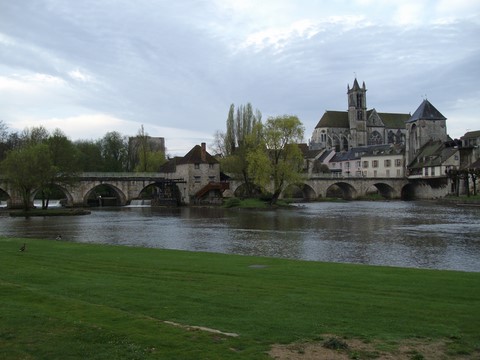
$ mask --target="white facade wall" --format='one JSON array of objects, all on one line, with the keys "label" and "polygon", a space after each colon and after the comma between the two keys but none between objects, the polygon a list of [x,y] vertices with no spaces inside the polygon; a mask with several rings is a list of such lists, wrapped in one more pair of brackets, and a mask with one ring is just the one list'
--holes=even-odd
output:
[{"label": "white facade wall", "polygon": [[405,175],[405,159],[403,155],[399,154],[400,155],[389,155],[369,156],[365,156],[361,158],[362,170],[362,176],[369,178],[403,178]]}]

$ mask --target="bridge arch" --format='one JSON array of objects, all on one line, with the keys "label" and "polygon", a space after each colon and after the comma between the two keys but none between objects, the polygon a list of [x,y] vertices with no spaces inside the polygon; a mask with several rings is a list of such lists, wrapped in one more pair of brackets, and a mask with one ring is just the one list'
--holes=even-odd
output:
[{"label": "bridge arch", "polygon": [[144,187],[143,188],[138,195],[138,199],[146,199],[151,200],[151,205],[180,205],[182,201],[182,193],[177,183],[169,181],[158,181],[156,182],[152,182]]},{"label": "bridge arch", "polygon": [[314,200],[318,197],[315,191],[310,185],[303,183],[298,183],[296,184],[291,184],[287,186],[283,192],[283,197],[299,199],[308,200]]},{"label": "bridge arch", "polygon": [[85,194],[83,201],[84,206],[123,206],[127,204],[127,198],[123,191],[117,187],[111,184],[105,183],[101,183],[94,186],[89,190]]},{"label": "bridge arch", "polygon": [[[235,197],[242,198],[246,197],[248,192],[247,189],[247,185],[243,182],[238,182],[235,187],[231,189],[232,192]],[[253,190],[252,189],[253,195],[260,195],[266,192],[265,189],[260,188],[259,186],[255,186]],[[229,183],[232,184],[232,182]]]},{"label": "bridge arch", "polygon": [[351,200],[356,198],[357,196],[357,190],[351,185],[345,182],[336,182],[329,186],[326,191],[326,197],[340,197],[346,200]]},{"label": "bridge arch", "polygon": [[[72,194],[63,186],[59,184],[52,184],[52,190],[58,192],[56,193],[60,192],[64,195],[61,199],[55,198],[55,200],[61,200],[63,205],[68,207],[72,207],[74,204],[74,202]],[[39,188],[32,193],[32,197],[31,200],[32,204],[35,199],[41,199],[41,194]],[[53,198],[48,199],[53,201]]]},{"label": "bridge arch", "polygon": [[3,190],[5,189],[0,188],[0,206],[8,206],[9,203],[11,198],[7,191]]},{"label": "bridge arch", "polygon": [[373,185],[368,188],[365,195],[368,195],[371,189],[373,188],[378,191],[378,192],[383,198],[388,199],[393,199],[395,196],[395,189],[391,186],[385,183],[374,183]]}]

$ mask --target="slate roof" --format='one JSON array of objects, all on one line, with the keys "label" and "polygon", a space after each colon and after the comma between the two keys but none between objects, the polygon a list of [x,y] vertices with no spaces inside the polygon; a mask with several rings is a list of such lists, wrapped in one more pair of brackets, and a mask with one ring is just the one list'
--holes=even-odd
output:
[{"label": "slate roof", "polygon": [[405,129],[405,124],[410,118],[410,114],[390,113],[378,113],[379,116],[387,128],[401,129]]},{"label": "slate roof", "polygon": [[374,145],[358,147],[351,148],[349,151],[336,153],[334,157],[329,162],[349,161],[353,160],[357,160],[363,157],[374,156],[378,156],[399,155],[403,153],[403,147],[389,144],[384,144],[380,145]]},{"label": "slate roof", "polygon": [[409,122],[413,122],[419,120],[446,120],[446,119],[429,101],[425,99],[420,105],[408,121]]},{"label": "slate roof", "polygon": [[218,160],[207,152],[205,152],[205,158],[202,158],[202,148],[200,145],[196,145],[183,157],[175,157],[171,159],[160,167],[159,172],[175,172],[177,165],[189,164],[202,163],[214,164],[218,163]]},{"label": "slate roof", "polygon": [[335,111],[327,110],[323,115],[315,128],[349,128],[348,112],[344,111]]},{"label": "slate roof", "polygon": [[205,152],[205,159],[202,159],[202,147],[199,145],[195,145],[184,157],[179,159],[179,161],[177,161],[177,165],[184,164],[205,163],[214,164],[218,163],[218,160],[207,152]]},{"label": "slate roof", "polygon": [[[349,125],[348,112],[346,111],[335,111],[327,110],[323,115],[318,123],[315,128],[348,128],[351,126]],[[390,113],[381,113],[377,112],[378,116],[380,117],[386,128],[401,129],[405,129],[405,124],[410,118],[410,114]],[[374,110],[375,109],[367,110],[367,118],[371,115]]]},{"label": "slate roof", "polygon": [[480,130],[476,130],[478,131],[472,131],[465,133],[463,137],[461,138],[467,139],[472,138],[476,138],[480,137]]},{"label": "slate roof", "polygon": [[424,145],[420,150],[418,154],[408,167],[413,169],[426,167],[433,166],[439,166],[445,161],[458,151],[456,148],[446,147],[445,143],[439,140],[431,140]]}]

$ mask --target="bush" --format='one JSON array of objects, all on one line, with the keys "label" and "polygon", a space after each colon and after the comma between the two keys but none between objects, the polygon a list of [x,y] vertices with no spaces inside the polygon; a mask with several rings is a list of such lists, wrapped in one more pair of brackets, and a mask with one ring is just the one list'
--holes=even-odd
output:
[{"label": "bush", "polygon": [[237,207],[241,205],[241,200],[238,198],[234,197],[226,200],[224,204],[224,207],[228,208]]}]

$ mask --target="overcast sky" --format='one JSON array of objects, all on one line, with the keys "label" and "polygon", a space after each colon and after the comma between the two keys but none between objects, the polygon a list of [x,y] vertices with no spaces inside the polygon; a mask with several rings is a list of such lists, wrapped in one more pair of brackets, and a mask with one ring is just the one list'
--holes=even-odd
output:
[{"label": "overcast sky", "polygon": [[305,142],[311,137],[314,128],[325,110],[347,110],[347,87],[356,78],[367,85],[367,107],[382,112],[413,113],[425,97],[447,118],[447,132],[454,138],[462,136],[466,131],[480,129],[480,0],[395,0],[309,1],[289,0],[19,0],[0,0],[0,117],[12,132],[40,124],[49,129],[59,128],[72,139],[99,139],[109,131],[117,131],[124,135],[136,135],[142,123],[148,135],[165,137],[167,152],[172,155],[183,155],[193,146],[202,142],[211,145],[216,130],[224,131],[229,106],[250,103],[262,112],[264,120],[270,116],[289,114],[297,115],[305,126]]}]

